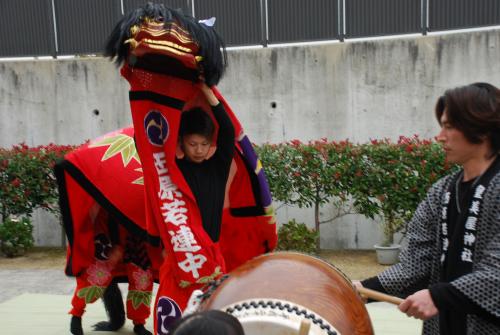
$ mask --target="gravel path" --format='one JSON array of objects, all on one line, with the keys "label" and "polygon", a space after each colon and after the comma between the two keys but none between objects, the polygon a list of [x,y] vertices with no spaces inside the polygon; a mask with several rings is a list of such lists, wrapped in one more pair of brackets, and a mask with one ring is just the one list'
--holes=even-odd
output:
[{"label": "gravel path", "polygon": [[64,295],[72,295],[75,285],[75,280],[66,276],[62,269],[37,269],[33,270],[25,269],[0,269],[0,303],[22,294],[25,293],[38,293]]}]

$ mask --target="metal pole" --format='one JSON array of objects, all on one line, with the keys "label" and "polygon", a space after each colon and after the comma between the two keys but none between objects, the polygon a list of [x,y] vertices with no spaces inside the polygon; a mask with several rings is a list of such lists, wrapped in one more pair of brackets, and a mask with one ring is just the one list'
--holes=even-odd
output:
[{"label": "metal pole", "polygon": [[344,41],[345,37],[346,30],[345,21],[345,0],[337,0],[338,2],[338,39],[342,42]]},{"label": "metal pole", "polygon": [[51,0],[52,12],[53,20],[54,38],[54,45],[55,49],[53,54],[52,56],[53,58],[57,58],[58,51],[58,44],[57,25],[56,20],[55,5],[54,0]]},{"label": "metal pole", "polygon": [[261,42],[264,47],[267,47],[268,45],[269,36],[268,31],[268,13],[267,9],[268,3],[267,5],[267,0],[260,0],[261,18]]},{"label": "metal pole", "polygon": [[428,12],[429,10],[429,0],[421,0],[421,27],[422,33],[423,35],[427,35],[428,30],[429,18]]}]

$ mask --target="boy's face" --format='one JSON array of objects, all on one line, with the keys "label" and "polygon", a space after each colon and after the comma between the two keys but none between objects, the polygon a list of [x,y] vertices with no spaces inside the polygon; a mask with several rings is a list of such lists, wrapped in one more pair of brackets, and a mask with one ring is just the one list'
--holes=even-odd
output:
[{"label": "boy's face", "polygon": [[188,160],[195,163],[202,163],[207,157],[210,149],[211,141],[206,137],[202,135],[196,134],[190,134],[188,135],[184,135],[182,139],[182,148],[185,155]]}]

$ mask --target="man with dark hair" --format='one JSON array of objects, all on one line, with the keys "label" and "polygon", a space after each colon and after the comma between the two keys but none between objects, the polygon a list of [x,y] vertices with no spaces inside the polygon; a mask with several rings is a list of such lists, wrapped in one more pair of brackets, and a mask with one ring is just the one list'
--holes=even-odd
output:
[{"label": "man with dark hair", "polygon": [[176,160],[178,166],[191,189],[200,210],[203,227],[214,243],[219,240],[226,185],[233,156],[234,150],[235,135],[234,128],[230,119],[226,113],[222,104],[218,100],[211,89],[202,81],[200,88],[212,109],[213,115],[219,126],[215,152],[211,151],[215,128],[214,124],[209,114],[200,108],[195,108],[182,113],[179,131],[179,141],[184,157]]},{"label": "man with dark hair", "polygon": [[398,308],[409,316],[424,320],[423,334],[447,334],[451,335],[472,334],[500,334],[500,115],[500,90],[488,83],[476,83],[448,90],[438,100],[436,107],[436,116],[441,127],[437,139],[442,145],[448,161],[461,166],[460,171],[445,177],[434,184],[428,192],[426,199],[419,205],[412,220],[408,224],[408,245],[402,252],[399,263],[387,269],[377,276],[353,284],[406,298]]}]

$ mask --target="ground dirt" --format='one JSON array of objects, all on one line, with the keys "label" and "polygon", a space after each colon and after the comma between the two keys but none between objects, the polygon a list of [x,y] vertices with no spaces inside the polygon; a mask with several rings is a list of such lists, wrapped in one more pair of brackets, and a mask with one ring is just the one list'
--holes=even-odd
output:
[{"label": "ground dirt", "polygon": [[388,267],[388,266],[378,264],[375,251],[371,250],[324,250],[320,252],[320,257],[326,260],[337,268],[351,279],[364,279],[376,275]]},{"label": "ground dirt", "polygon": [[8,258],[0,254],[0,269],[64,269],[66,260],[66,248],[34,248],[25,254],[26,255],[10,258]]},{"label": "ground dirt", "polygon": [[[387,267],[377,263],[375,252],[367,250],[324,250],[320,252],[319,256],[326,260],[337,268],[351,279],[363,279],[375,275]],[[12,258],[8,258],[4,256],[0,256],[0,269],[64,269],[66,258],[66,252],[64,248],[34,248],[23,256]]]}]

